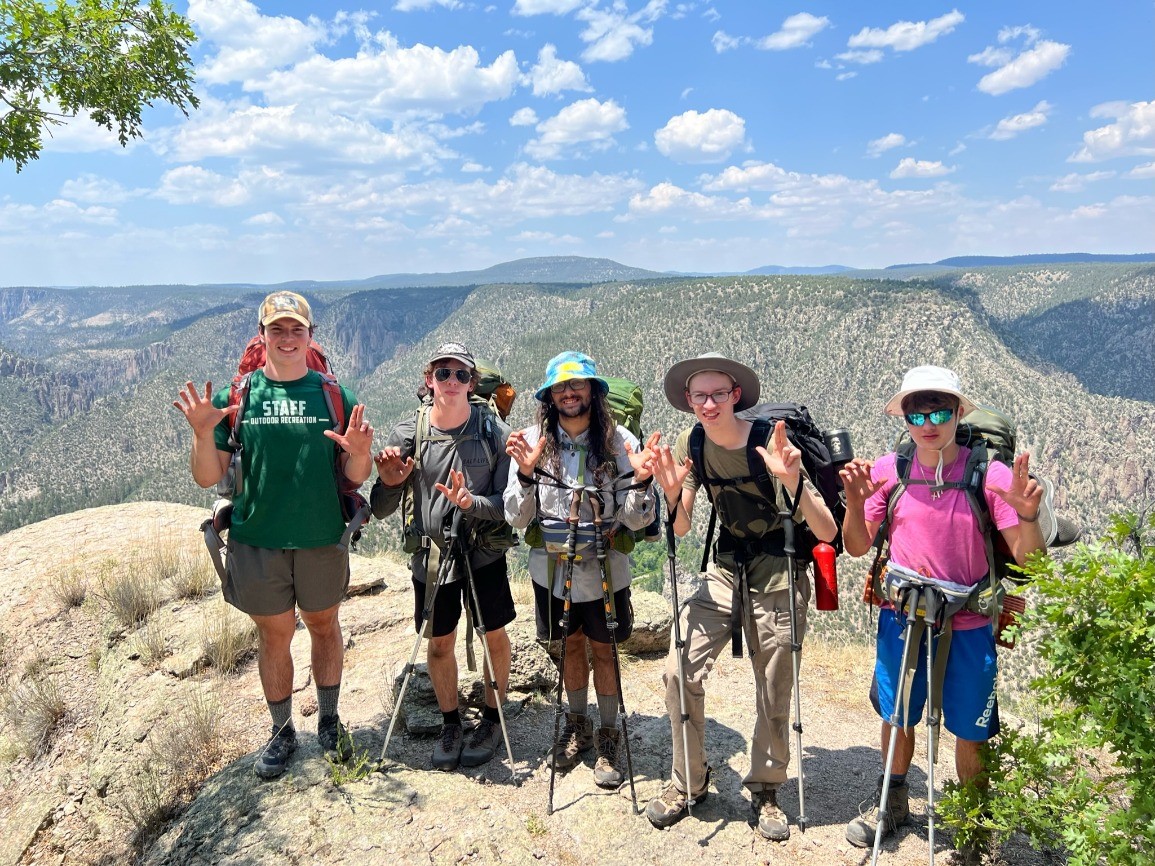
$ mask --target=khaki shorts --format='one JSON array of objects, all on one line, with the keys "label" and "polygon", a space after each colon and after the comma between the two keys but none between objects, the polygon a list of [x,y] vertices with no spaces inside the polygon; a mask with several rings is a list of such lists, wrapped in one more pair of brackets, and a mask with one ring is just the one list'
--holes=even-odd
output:
[{"label": "khaki shorts", "polygon": [[349,559],[347,550],[341,550],[335,545],[304,549],[272,549],[255,547],[229,539],[227,547],[226,579],[223,585],[223,596],[228,603],[250,616],[274,616],[297,607],[306,612],[318,612],[334,606],[343,600],[349,581]]}]

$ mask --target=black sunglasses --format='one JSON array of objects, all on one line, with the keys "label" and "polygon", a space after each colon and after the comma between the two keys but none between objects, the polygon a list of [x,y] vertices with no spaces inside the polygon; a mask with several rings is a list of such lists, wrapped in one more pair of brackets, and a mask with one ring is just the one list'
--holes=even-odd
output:
[{"label": "black sunglasses", "polygon": [[911,412],[905,413],[905,418],[908,423],[914,426],[921,427],[925,425],[928,419],[933,425],[940,425],[944,424],[950,420],[954,414],[954,410],[950,408],[942,408],[927,413],[921,412]]},{"label": "black sunglasses", "polygon": [[458,382],[462,384],[466,384],[470,382],[472,375],[470,371],[465,369],[455,368],[440,367],[433,370],[434,378],[439,382],[447,382],[451,376],[455,376]]}]

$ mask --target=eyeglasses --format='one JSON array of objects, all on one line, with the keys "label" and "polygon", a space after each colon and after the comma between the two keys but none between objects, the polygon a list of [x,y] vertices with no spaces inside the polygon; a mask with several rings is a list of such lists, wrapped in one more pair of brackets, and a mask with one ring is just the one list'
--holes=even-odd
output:
[{"label": "eyeglasses", "polygon": [[439,382],[447,382],[451,376],[455,376],[458,382],[462,384],[466,384],[470,382],[472,375],[471,371],[459,368],[454,368],[440,367],[433,370],[434,378]]},{"label": "eyeglasses", "polygon": [[707,400],[711,400],[717,405],[721,405],[730,402],[731,397],[735,389],[731,388],[716,391],[708,393],[696,392],[687,392],[688,399],[691,404],[701,406],[706,404]]},{"label": "eyeglasses", "polygon": [[577,393],[586,391],[589,387],[589,379],[575,378],[550,385],[550,391],[554,394],[562,394],[567,388]]},{"label": "eyeglasses", "polygon": [[935,425],[946,424],[953,416],[954,410],[950,408],[942,408],[928,413],[918,412],[905,413],[905,420],[910,424],[914,426],[921,427],[925,425],[928,420]]}]

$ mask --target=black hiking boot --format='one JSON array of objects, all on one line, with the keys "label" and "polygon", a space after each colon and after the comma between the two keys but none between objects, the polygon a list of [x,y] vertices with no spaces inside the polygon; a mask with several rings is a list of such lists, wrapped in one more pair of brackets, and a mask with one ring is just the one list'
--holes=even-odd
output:
[{"label": "black hiking boot", "polygon": [[468,742],[460,752],[460,765],[466,767],[474,767],[482,765],[490,761],[494,756],[502,738],[502,732],[499,724],[483,717],[471,733]]},{"label": "black hiking boot", "polygon": [[343,763],[352,756],[353,748],[352,737],[337,715],[319,717],[318,723],[318,739],[322,752],[327,759]]},{"label": "black hiking boot", "polygon": [[442,727],[440,736],[432,754],[432,766],[436,769],[446,771],[454,771],[458,766],[463,747],[463,730],[461,725],[453,724],[447,724]]},{"label": "black hiking boot", "polygon": [[280,776],[285,770],[289,759],[297,747],[297,741],[295,729],[292,725],[286,725],[280,728],[273,726],[271,736],[254,763],[254,771],[256,775],[264,779],[272,779]]}]

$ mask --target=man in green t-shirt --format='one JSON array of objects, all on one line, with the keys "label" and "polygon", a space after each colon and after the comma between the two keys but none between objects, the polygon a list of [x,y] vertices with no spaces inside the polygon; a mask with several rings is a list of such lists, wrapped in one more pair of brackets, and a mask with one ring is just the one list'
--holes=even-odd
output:
[{"label": "man in green t-shirt", "polygon": [[[672,780],[664,793],[647,804],[646,816],[655,827],[668,827],[686,814],[689,797],[697,802],[708,794],[709,772],[705,754],[705,678],[732,635],[731,611],[739,607],[738,619],[751,652],[757,711],[751,745],[750,769],[743,782],[750,791],[759,831],[768,840],[783,841],[790,836],[789,822],[777,803],[777,788],[785,781],[789,757],[789,706],[793,683],[789,618],[792,591],[799,616],[799,642],[804,631],[810,583],[804,579],[791,588],[779,513],[784,491],[800,498],[794,520],[807,523],[819,540],[834,540],[838,528],[826,504],[802,471],[801,452],[788,441],[784,423],[779,420],[765,445],[758,443],[756,451],[764,466],[751,466],[747,446],[753,423],[734,414],[757,403],[761,384],[751,368],[712,352],[674,365],[663,380],[667,398],[677,410],[693,413],[704,432],[702,459],[706,478],[698,478],[688,450],[692,427],[682,432],[674,445],[656,448],[653,473],[662,488],[677,537],[689,532],[695,499],[702,484],[709,483],[721,530],[701,586],[684,606],[682,664],[672,641],[664,678],[673,736]],[[775,502],[767,499],[753,480],[756,471],[768,470],[773,479]],[[683,689],[688,722],[681,722]]]},{"label": "man in green t-shirt", "polygon": [[[373,428],[365,421],[364,409],[346,389],[340,388],[347,428],[344,432],[334,431],[320,373],[308,368],[307,355],[314,328],[311,307],[302,296],[281,290],[266,297],[259,309],[259,331],[265,343],[265,363],[251,374],[244,415],[239,426],[241,486],[234,497],[223,594],[226,601],[251,617],[258,630],[258,670],[273,722],[272,735],[253,766],[258,777],[273,778],[282,774],[297,743],[292,717],[293,662],[290,651],[298,610],[312,640],[311,661],[319,708],[318,738],[324,753],[346,759],[352,748],[337,711],[343,664],[343,642],[338,613],[349,580],[348,550],[339,544],[345,529],[337,487],[337,471],[359,485],[371,475]],[[215,393],[207,382],[203,394],[189,381],[173,405],[184,414],[194,433],[189,465],[194,479],[204,489],[217,484],[229,470],[235,448],[229,444],[229,432],[237,405],[229,405],[229,387]]]}]

